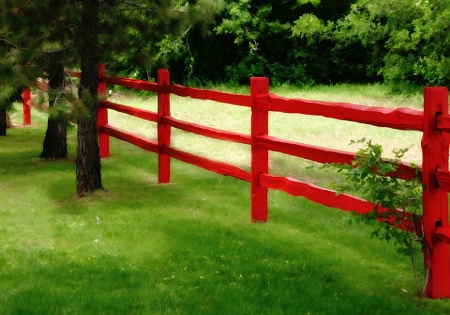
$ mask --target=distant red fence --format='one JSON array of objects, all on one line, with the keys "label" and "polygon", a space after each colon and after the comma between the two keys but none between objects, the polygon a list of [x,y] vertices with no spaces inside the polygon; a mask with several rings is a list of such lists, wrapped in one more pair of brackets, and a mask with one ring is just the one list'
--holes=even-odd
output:
[{"label": "distant red fence", "polygon": [[31,92],[29,88],[28,87],[24,89],[23,88],[22,95],[23,115],[23,125],[30,125],[31,123]]},{"label": "distant red fence", "polygon": [[[274,175],[269,172],[269,151],[274,151],[321,163],[351,163],[356,153],[340,151],[281,139],[268,135],[268,112],[278,112],[318,116],[401,130],[413,130],[423,132],[422,142],[423,164],[419,175],[406,164],[401,166],[397,176],[407,180],[420,176],[424,186],[423,193],[423,213],[422,224],[424,236],[430,251],[424,251],[426,266],[432,271],[427,286],[427,296],[435,298],[450,297],[450,260],[449,255],[450,229],[448,221],[448,200],[447,193],[450,189],[450,173],[448,168],[450,120],[448,108],[448,89],[443,87],[429,87],[424,89],[424,111],[405,108],[393,109],[360,105],[285,98],[269,93],[269,78],[255,77],[250,79],[250,95],[243,95],[186,87],[179,85],[171,85],[168,70],[159,70],[157,83],[105,75],[103,66],[100,66],[99,93],[101,97],[98,107],[98,122],[100,153],[102,158],[110,157],[109,138],[111,136],[133,144],[145,150],[158,154],[158,183],[170,183],[170,159],[174,158],[222,175],[231,176],[251,183],[251,217],[253,221],[266,221],[268,217],[268,189],[281,190],[294,196],[301,196],[326,206],[359,213],[366,213],[374,209],[374,205],[362,199],[345,194],[336,195],[334,191],[290,178]],[[184,121],[171,116],[170,107],[170,94],[202,100],[207,100],[251,108],[251,135],[222,130]],[[212,138],[249,145],[251,153],[251,172],[247,171],[230,164],[216,161],[171,147],[171,127]],[[158,94],[158,112],[153,112],[111,102],[107,100],[107,84],[154,92]],[[151,140],[114,127],[108,124],[108,109],[113,110],[156,123],[158,141]],[[405,220],[399,227],[410,231],[414,228],[409,220]],[[70,71],[70,75],[79,77],[80,73]]]}]

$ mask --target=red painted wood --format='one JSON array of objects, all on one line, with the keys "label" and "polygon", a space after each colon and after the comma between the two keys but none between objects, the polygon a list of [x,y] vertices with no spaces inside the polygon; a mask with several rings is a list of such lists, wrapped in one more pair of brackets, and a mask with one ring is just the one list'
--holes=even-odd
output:
[{"label": "red painted wood", "polygon": [[36,87],[41,90],[45,92],[48,92],[48,84],[42,80],[40,79],[35,81],[36,83]]},{"label": "red painted wood", "polygon": [[264,77],[252,77],[250,84],[250,92],[252,101],[251,114],[251,173],[252,177],[251,184],[251,217],[253,222],[260,221],[267,221],[268,217],[268,189],[260,184],[260,175],[269,173],[269,154],[267,149],[259,147],[256,140],[259,137],[268,135],[268,109],[260,108],[256,100],[259,94],[269,94],[269,79]]},{"label": "red painted wood", "polygon": [[447,227],[440,227],[436,228],[435,237],[439,240],[447,243],[450,244],[450,226],[445,226]]},{"label": "red painted wood", "polygon": [[439,242],[435,236],[436,229],[440,227],[448,229],[448,197],[446,192],[437,186],[436,173],[436,169],[447,173],[448,169],[449,146],[447,133],[437,131],[437,114],[448,115],[448,93],[447,88],[439,87],[429,87],[424,89],[424,131],[422,140],[423,160],[423,166],[422,181],[424,185],[423,194],[423,224],[425,241],[428,245],[430,252],[428,256],[428,251],[424,250],[425,264],[430,270],[430,277],[426,289],[427,296],[433,298],[450,298],[450,271],[449,244],[443,242]]},{"label": "red painted wood", "polygon": [[157,124],[158,136],[158,146],[160,150],[158,154],[158,183],[170,183],[170,156],[162,150],[165,147],[170,147],[171,139],[171,126],[167,124],[163,121],[163,117],[171,117],[170,108],[170,93],[168,93],[166,87],[170,85],[170,75],[168,69],[160,69],[158,72],[158,120]]},{"label": "red painted wood", "polygon": [[31,88],[27,87],[23,89],[22,94],[23,114],[23,125],[30,125],[31,123],[31,94],[30,89]]},{"label": "red painted wood", "polygon": [[65,72],[70,76],[73,77],[81,78],[81,72],[75,71],[69,71],[71,70]]},{"label": "red painted wood", "polygon": [[102,101],[99,105],[107,108],[113,110],[126,114],[143,119],[149,121],[157,122],[158,121],[158,117],[157,113],[150,111],[132,107],[112,102],[108,101]]},{"label": "red painted wood", "polygon": [[170,85],[170,92],[173,94],[184,97],[189,97],[202,100],[207,100],[234,105],[249,107],[251,106],[251,99],[249,95],[244,95],[221,92],[213,90],[207,90],[195,88],[185,87],[181,85],[175,85]]},{"label": "red painted wood", "polygon": [[[355,154],[353,153],[310,145],[286,140],[271,136],[261,136],[255,138],[257,146],[270,150],[302,158],[321,163],[333,163],[350,164],[355,158]],[[403,179],[412,179],[420,176],[420,174],[416,174],[416,170],[407,164],[403,164],[398,167],[397,172],[388,175],[391,176],[397,176]]]},{"label": "red painted wood", "polygon": [[140,80],[136,80],[127,78],[123,78],[110,76],[104,76],[105,83],[109,84],[118,85],[126,87],[133,89],[149,91],[157,93],[158,91],[158,87],[157,83]]},{"label": "red painted wood", "polygon": [[344,164],[348,164],[352,162],[354,158],[354,153],[352,153],[309,145],[292,141],[285,140],[275,137],[265,135],[267,136],[261,136],[254,138],[258,146],[269,150],[278,152],[322,163],[332,163],[332,162]]},{"label": "red painted wood", "polygon": [[172,157],[179,160],[202,168],[216,173],[221,175],[233,177],[242,180],[250,182],[251,180],[251,174],[248,172],[235,166],[225,163],[212,160],[189,153],[170,147],[162,147],[161,150]]},{"label": "red painted wood", "polygon": [[126,131],[120,130],[109,125],[105,125],[101,127],[101,131],[113,137],[118,139],[132,144],[147,151],[158,153],[158,145],[156,141],[153,141]]},{"label": "red painted wood", "polygon": [[[368,201],[346,194],[341,194],[337,195],[335,191],[323,188],[287,177],[276,176],[269,174],[260,174],[260,184],[268,188],[283,191],[294,196],[300,196],[312,201],[326,206],[335,208],[350,212],[365,214],[374,210],[375,206]],[[382,220],[397,226],[397,227],[407,231],[413,231],[414,228],[411,222],[411,214],[396,210],[404,214],[404,216],[400,223],[394,223],[395,218],[392,215],[391,218]],[[385,213],[388,209],[380,209],[378,213]]]},{"label": "red painted wood", "polygon": [[336,195],[336,192],[334,191],[303,182],[288,177],[284,177],[268,174],[262,174],[260,177],[261,185],[271,189],[280,190],[285,192],[293,196],[299,196],[304,197],[310,200],[328,207],[338,208],[342,210],[364,214],[374,210],[374,205],[362,199],[345,194]]},{"label": "red painted wood", "polygon": [[440,114],[437,118],[437,127],[438,129],[443,131],[450,132],[450,115],[444,115]]},{"label": "red painted wood", "polygon": [[447,192],[450,192],[450,172],[448,171],[444,171],[440,169],[439,168],[436,172],[436,177],[439,188]]},{"label": "red painted wood", "polygon": [[312,101],[300,99],[290,99],[270,94],[258,96],[257,101],[262,108],[273,111],[288,113],[294,113],[319,116],[368,124],[380,127],[386,127],[403,130],[416,130],[421,131],[423,127],[423,111],[406,108],[400,108],[396,109],[377,107],[372,107],[347,103],[338,103],[318,101]]},{"label": "red painted wood", "polygon": [[[106,158],[110,157],[110,140],[108,134],[103,133],[101,127],[108,124],[108,109],[105,107],[97,105],[97,128],[99,131],[99,142],[100,158]],[[98,93],[98,97],[99,101],[106,101],[107,97],[107,88],[106,84],[103,79],[105,75],[105,68],[104,64],[99,64],[99,76]]]},{"label": "red painted wood", "polygon": [[246,144],[250,145],[251,141],[250,136],[238,133],[223,130],[204,126],[194,123],[190,123],[170,117],[165,117],[161,118],[163,122],[171,126],[185,131],[212,138],[239,143]]}]

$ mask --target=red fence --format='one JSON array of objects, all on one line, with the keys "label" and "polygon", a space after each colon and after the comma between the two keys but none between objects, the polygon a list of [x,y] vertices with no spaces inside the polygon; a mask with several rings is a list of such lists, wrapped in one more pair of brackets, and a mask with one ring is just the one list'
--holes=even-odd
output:
[{"label": "red fence", "polygon": [[23,113],[23,125],[30,125],[31,123],[31,93],[29,88],[25,88],[22,92]]},{"label": "red fence", "polygon": [[[366,213],[373,210],[374,206],[366,201],[346,194],[338,195],[333,191],[290,178],[269,174],[269,151],[274,151],[321,163],[350,163],[354,158],[354,153],[335,150],[279,139],[268,134],[268,115],[270,111],[318,116],[402,130],[414,130],[423,132],[422,143],[423,163],[420,175],[407,165],[402,165],[397,175],[405,179],[421,176],[424,185],[423,194],[423,232],[430,251],[424,250],[424,259],[426,267],[431,271],[426,290],[427,295],[433,298],[450,297],[450,260],[449,256],[450,228],[448,222],[448,200],[447,193],[450,189],[450,173],[448,169],[450,120],[448,109],[448,88],[438,87],[430,87],[424,89],[424,112],[407,108],[395,109],[348,104],[283,98],[269,93],[269,79],[260,77],[251,78],[250,87],[250,95],[243,95],[171,85],[168,70],[159,70],[157,83],[107,76],[101,65],[99,91],[101,98],[98,107],[98,122],[100,154],[103,159],[109,156],[109,137],[111,136],[133,144],[145,150],[158,154],[158,183],[170,183],[170,159],[174,158],[220,174],[251,182],[251,217],[253,221],[266,221],[268,217],[268,189],[281,190],[295,196],[301,196],[326,206],[359,213]],[[171,116],[170,107],[170,94],[202,100],[208,100],[251,108],[251,134],[247,135],[208,127],[183,121]],[[251,171],[248,172],[238,167],[199,156],[171,147],[171,128],[176,128],[212,138],[250,145],[251,157]],[[107,101],[106,84],[123,86],[133,89],[151,91],[158,94],[158,112],[153,112],[131,107]],[[157,123],[157,142],[116,128],[108,124],[108,109],[124,113]],[[402,228],[411,230],[413,226],[406,224]],[[71,76],[80,76],[79,72],[71,72]]]}]

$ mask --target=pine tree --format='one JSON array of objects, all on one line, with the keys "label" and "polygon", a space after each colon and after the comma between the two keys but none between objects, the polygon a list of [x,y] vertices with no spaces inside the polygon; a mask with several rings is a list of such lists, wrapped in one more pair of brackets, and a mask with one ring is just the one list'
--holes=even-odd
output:
[{"label": "pine tree", "polygon": [[0,106],[0,136],[6,136],[6,127],[7,129],[6,122],[6,108],[2,106]]},{"label": "pine tree", "polygon": [[[47,78],[54,87],[55,80],[50,78],[54,76],[51,72],[64,61],[54,59],[55,52],[72,42],[73,29],[76,19],[76,15],[72,14],[73,3],[63,0],[46,0],[38,2],[26,1],[16,1],[2,0],[0,7],[0,14],[3,18],[0,22],[0,44],[1,70],[0,89],[4,92],[0,94],[0,106],[10,106],[11,91],[15,91],[33,83],[36,78]],[[50,115],[47,135],[44,141],[44,149],[40,157],[49,158],[58,158],[66,156],[67,148],[60,149],[58,154],[52,153],[51,147],[61,146],[66,140],[58,141],[66,136],[65,124],[57,124],[53,122],[62,120],[60,116],[56,118]],[[53,107],[53,99],[50,97],[50,106]],[[57,143],[51,143],[54,139]],[[59,135],[55,136],[58,131]]]},{"label": "pine tree", "polygon": [[65,71],[64,69],[65,65],[70,65],[77,53],[77,47],[73,45],[75,36],[76,26],[78,22],[76,13],[78,6],[65,0],[48,0],[48,8],[41,8],[42,4],[34,5],[35,10],[44,10],[45,14],[48,18],[47,26],[48,28],[46,37],[42,49],[45,61],[47,67],[46,71],[48,83],[49,114],[46,135],[43,144],[43,149],[40,157],[47,159],[57,159],[67,157],[67,129],[68,121],[66,113]]},{"label": "pine tree", "polygon": [[48,84],[49,106],[49,114],[46,135],[43,144],[43,150],[39,158],[52,159],[58,159],[67,157],[67,116],[64,110],[64,97],[65,75],[63,59],[61,57],[61,51],[51,53],[48,69]]},{"label": "pine tree", "polygon": [[98,66],[100,53],[99,48],[99,0],[87,0],[83,2],[81,21],[79,30],[80,44],[81,76],[79,90],[79,97],[87,110],[87,115],[78,119],[76,170],[77,194],[81,196],[102,188],[100,159],[98,141],[98,133],[96,125],[96,108],[98,96]]},{"label": "pine tree", "polygon": [[[64,82],[61,75],[64,65],[80,66],[82,72],[78,92],[79,100],[71,106],[78,115],[76,172],[77,194],[81,196],[102,188],[101,171],[98,143],[98,132],[96,126],[96,109],[98,97],[98,63],[102,59],[112,63],[117,59],[112,57],[120,53],[124,56],[133,50],[133,58],[143,55],[146,62],[151,61],[142,42],[150,40],[156,42],[162,39],[168,34],[178,32],[188,23],[195,20],[191,3],[198,3],[199,7],[210,8],[204,4],[218,2],[213,0],[188,1],[184,0],[171,1],[117,0],[100,1],[96,0],[72,1],[60,0],[24,1],[18,4],[11,0],[1,0],[0,5],[0,14],[3,18],[0,22],[0,67],[5,66],[12,75],[15,80],[3,80],[0,89],[0,108],[5,103],[2,91],[28,83],[39,77],[48,78],[50,86],[50,106],[57,106]],[[66,150],[64,141],[55,145],[55,141],[60,141],[65,135],[65,120],[59,120],[61,111],[53,109],[49,118],[49,125],[41,156],[54,158]],[[47,155],[49,147],[63,147],[57,155]]]}]

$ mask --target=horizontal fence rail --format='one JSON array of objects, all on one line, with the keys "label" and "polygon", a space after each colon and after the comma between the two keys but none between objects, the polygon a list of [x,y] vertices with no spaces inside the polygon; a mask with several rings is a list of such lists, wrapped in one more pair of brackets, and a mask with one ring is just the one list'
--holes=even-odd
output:
[{"label": "horizontal fence rail", "polygon": [[[422,131],[423,166],[419,171],[407,164],[400,165],[396,172],[386,176],[395,176],[407,180],[419,177],[423,183],[423,219],[413,222],[411,213],[399,211],[402,218],[399,223],[393,216],[383,219],[397,228],[423,234],[427,245],[424,255],[425,267],[432,271],[426,289],[427,295],[435,298],[450,297],[450,257],[449,253],[450,229],[448,222],[448,199],[447,194],[450,190],[450,173],[448,169],[450,118],[448,111],[448,92],[446,88],[425,88],[424,112],[408,108],[393,109],[345,103],[339,103],[286,98],[269,93],[269,79],[260,77],[252,78],[250,84],[250,95],[244,95],[187,87],[170,83],[170,76],[167,70],[159,70],[157,83],[105,75],[103,64],[99,69],[99,87],[98,122],[100,154],[103,158],[109,156],[109,136],[131,143],[145,150],[158,154],[158,183],[170,183],[170,159],[174,158],[216,173],[246,181],[251,184],[251,217],[253,221],[266,221],[268,217],[268,189],[280,190],[294,196],[300,196],[326,206],[364,214],[374,210],[375,205],[354,196],[342,194],[288,177],[278,176],[269,172],[269,152],[277,152],[320,163],[334,163],[349,164],[355,159],[355,153],[320,147],[270,136],[268,130],[269,112],[317,116],[401,130]],[[251,108],[251,134],[249,135],[219,129],[181,120],[172,116],[170,110],[170,94],[201,100],[206,100]],[[230,164],[213,160],[171,147],[171,131],[172,127],[209,138],[248,145],[251,153],[251,172]],[[107,100],[107,84],[118,85],[132,89],[150,91],[158,94],[158,112],[134,108]],[[146,120],[157,124],[157,142],[111,126],[108,122],[108,109]],[[68,75],[80,78],[80,72],[67,71]],[[386,213],[387,208],[378,210]],[[45,89],[41,82],[39,88]]]},{"label": "horizontal fence rail", "polygon": [[216,173],[222,175],[229,176],[246,181],[251,182],[250,173],[238,167],[225,163],[216,161],[202,157],[186,152],[173,148],[167,147],[163,147],[162,151],[170,155],[170,156],[186,163],[192,164],[202,168]]},{"label": "horizontal fence rail", "polygon": [[226,104],[242,106],[247,107],[251,107],[251,101],[250,96],[246,95],[235,94],[222,92],[211,90],[207,90],[195,88],[186,87],[179,85],[175,84],[170,87],[169,92],[178,96],[186,97],[190,97],[195,99],[204,100],[208,100]]},{"label": "horizontal fence rail", "polygon": [[[271,136],[258,136],[255,140],[259,147],[272,151],[278,152],[325,164],[337,163],[344,164],[349,164],[355,159],[355,154],[353,153],[337,150],[315,146],[286,140]],[[417,173],[416,169],[406,164],[400,164],[395,173],[389,175],[409,180],[420,176],[420,171]]]},{"label": "horizontal fence rail", "polygon": [[157,93],[158,91],[158,87],[156,83],[148,82],[149,81],[136,80],[125,78],[121,78],[109,76],[104,75],[104,76],[100,78],[100,82],[103,82],[107,84],[118,85],[129,88],[138,90],[149,91]]},{"label": "horizontal fence rail", "polygon": [[99,102],[99,107],[101,107],[113,110],[139,118],[149,121],[157,122],[158,121],[158,117],[157,113],[150,111],[139,109],[129,106],[123,105],[116,103],[104,100],[104,101]]},{"label": "horizontal fence rail", "polygon": [[193,123],[189,123],[172,117],[164,117],[160,120],[165,123],[171,126],[181,130],[193,133],[207,137],[231,142],[245,144],[249,145],[251,142],[250,136],[239,133],[208,127]]},{"label": "horizontal fence rail", "polygon": [[300,99],[290,99],[271,94],[257,96],[256,100],[259,108],[271,111],[278,112],[318,116],[367,124],[379,127],[385,127],[402,130],[416,130],[421,131],[423,127],[423,112],[417,110],[406,108],[393,109],[387,108],[366,106],[347,103],[337,103],[318,101],[311,101]]},{"label": "horizontal fence rail", "polygon": [[123,141],[125,141],[143,149],[151,152],[158,153],[159,151],[158,142],[150,140],[146,138],[136,135],[132,133],[121,130],[108,125],[103,125],[99,130],[100,133],[103,133]]}]

